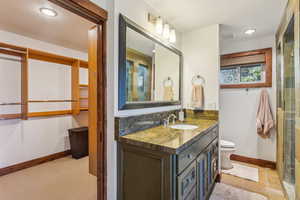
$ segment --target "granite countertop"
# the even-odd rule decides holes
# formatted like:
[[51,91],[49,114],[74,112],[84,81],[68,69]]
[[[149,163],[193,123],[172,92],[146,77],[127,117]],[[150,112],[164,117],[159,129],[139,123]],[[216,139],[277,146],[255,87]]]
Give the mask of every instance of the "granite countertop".
[[157,150],[162,151],[173,154],[176,154],[180,152],[185,148],[201,137],[201,135],[205,133],[215,126],[219,122],[216,120],[208,120],[196,118],[188,118],[183,122],[178,122],[175,124],[186,124],[195,125],[199,128],[192,130],[178,130],[170,128],[167,128],[163,126],[159,126],[141,131],[140,131],[123,136],[120,136],[118,139],[119,142],[121,142],[143,147],[144,148],[149,148],[153,150]]

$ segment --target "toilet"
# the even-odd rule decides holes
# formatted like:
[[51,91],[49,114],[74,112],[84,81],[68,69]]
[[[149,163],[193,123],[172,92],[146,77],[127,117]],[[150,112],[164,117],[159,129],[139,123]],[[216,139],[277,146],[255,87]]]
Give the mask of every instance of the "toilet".
[[236,151],[235,144],[232,142],[224,140],[221,140],[221,144],[220,142],[221,148],[221,168],[226,170],[234,168],[233,167],[232,163],[230,159],[231,154],[235,152]]

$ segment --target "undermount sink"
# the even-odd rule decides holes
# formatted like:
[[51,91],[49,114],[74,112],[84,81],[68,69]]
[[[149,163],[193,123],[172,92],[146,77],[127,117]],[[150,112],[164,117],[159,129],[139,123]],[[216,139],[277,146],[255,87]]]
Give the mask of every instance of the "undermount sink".
[[193,130],[198,128],[198,126],[185,124],[178,124],[174,125],[168,126],[173,129],[184,130]]

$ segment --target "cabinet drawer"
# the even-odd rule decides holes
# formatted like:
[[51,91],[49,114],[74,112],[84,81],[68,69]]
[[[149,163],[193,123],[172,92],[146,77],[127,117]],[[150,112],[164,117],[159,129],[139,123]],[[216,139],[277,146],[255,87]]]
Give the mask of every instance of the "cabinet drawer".
[[194,188],[191,192],[189,195],[188,193],[188,196],[183,200],[197,200],[197,191],[195,186]]
[[218,136],[218,130],[216,126],[215,128],[210,131],[204,135],[197,141],[195,142],[178,155],[177,156],[177,174],[179,174],[193,161],[194,161],[201,152]]
[[177,177],[178,191],[178,200],[184,200],[186,196],[190,193],[192,189],[196,184],[196,173],[197,175],[196,168],[196,162],[193,162],[181,175]]

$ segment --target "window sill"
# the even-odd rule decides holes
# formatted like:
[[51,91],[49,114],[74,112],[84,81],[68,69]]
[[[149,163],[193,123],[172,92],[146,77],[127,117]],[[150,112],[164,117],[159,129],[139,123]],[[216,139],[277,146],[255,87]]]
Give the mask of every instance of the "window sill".
[[270,82],[266,83],[259,83],[243,84],[229,84],[219,86],[221,87],[221,89],[239,88],[257,88],[268,87],[272,87],[272,82],[268,83]]

